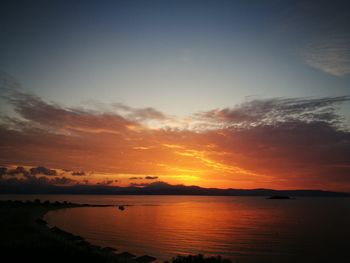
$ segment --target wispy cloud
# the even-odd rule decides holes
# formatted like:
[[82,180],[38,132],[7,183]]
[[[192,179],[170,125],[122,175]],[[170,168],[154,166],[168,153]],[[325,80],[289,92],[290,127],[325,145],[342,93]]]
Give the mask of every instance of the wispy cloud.
[[165,114],[155,109],[150,107],[142,108],[141,109],[128,106],[124,104],[120,103],[113,103],[112,106],[113,107],[118,110],[118,112],[124,113],[128,119],[131,119],[139,121],[148,120],[164,120],[168,118]]
[[342,96],[338,97],[312,98],[276,98],[261,100],[251,100],[231,108],[216,109],[196,114],[198,118],[205,122],[201,127],[209,127],[220,128],[224,127],[247,128],[265,125],[271,125],[280,124],[286,122],[303,122],[307,123],[318,122],[326,122],[335,125],[341,123],[341,118],[337,113],[337,109],[340,104],[350,100],[350,96]]
[[310,40],[304,50],[302,55],[305,62],[308,65],[329,74],[340,77],[350,74],[350,35],[335,35],[337,36],[328,35],[318,39],[314,39]]
[[288,40],[286,46],[291,44],[294,51],[305,64],[311,67],[331,75],[339,77],[350,74],[350,37],[348,24],[350,23],[348,12],[349,4],[347,1],[322,1],[309,0],[305,1],[291,1],[288,6],[281,11],[276,22],[277,33]]

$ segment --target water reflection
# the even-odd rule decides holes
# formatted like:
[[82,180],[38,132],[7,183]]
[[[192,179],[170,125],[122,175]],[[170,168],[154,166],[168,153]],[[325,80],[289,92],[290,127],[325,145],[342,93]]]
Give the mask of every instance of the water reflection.
[[179,197],[173,196],[151,197],[124,197],[112,197],[114,203],[132,204],[123,211],[113,207],[101,208],[78,208],[52,211],[46,217],[49,223],[60,227],[66,230],[85,237],[91,242],[98,245],[115,247],[119,250],[124,250],[139,254],[150,254],[164,260],[168,259],[178,254],[186,254],[203,253],[207,255],[220,255],[244,262],[313,262],[317,260],[324,262],[329,259],[346,255],[347,236],[350,228],[350,199],[327,199],[323,198],[313,199],[281,200],[266,200],[262,198],[242,197]]

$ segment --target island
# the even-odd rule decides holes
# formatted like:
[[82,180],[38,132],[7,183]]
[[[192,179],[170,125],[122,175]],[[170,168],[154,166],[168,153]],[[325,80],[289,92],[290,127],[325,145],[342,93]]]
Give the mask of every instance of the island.
[[267,198],[268,199],[283,199],[281,200],[286,199],[290,200],[291,199],[296,199],[289,196],[281,195],[274,195]]

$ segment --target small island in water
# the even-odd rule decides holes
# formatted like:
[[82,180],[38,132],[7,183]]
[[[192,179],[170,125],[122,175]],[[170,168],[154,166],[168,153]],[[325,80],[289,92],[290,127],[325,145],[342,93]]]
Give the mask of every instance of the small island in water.
[[292,199],[296,199],[289,196],[281,195],[274,195],[267,198],[268,199],[283,199],[281,200],[285,199],[289,200]]

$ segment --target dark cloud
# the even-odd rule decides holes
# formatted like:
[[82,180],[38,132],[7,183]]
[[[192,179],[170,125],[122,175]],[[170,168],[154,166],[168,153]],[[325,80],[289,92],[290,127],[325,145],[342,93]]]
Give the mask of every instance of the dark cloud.
[[15,177],[5,178],[0,179],[1,183],[14,183],[19,184],[44,185],[72,185],[77,184],[77,181],[64,177],[53,177],[53,178],[45,176],[37,176],[31,175],[28,173],[22,178]]
[[29,175],[30,173],[23,167],[21,166],[19,166],[14,169],[8,169],[7,172],[8,175],[12,175],[13,176],[21,174],[25,176]]
[[57,175],[57,171],[52,169],[47,168],[42,166],[37,166],[39,167],[34,167],[30,169],[30,173],[33,175],[41,174],[44,175],[51,176],[55,176]]
[[26,184],[39,184],[46,185],[50,184],[51,180],[52,179],[44,176],[38,177],[30,175],[29,175],[22,179],[17,179],[19,183]]
[[230,126],[230,125],[242,127],[273,124],[283,122],[291,122],[293,121],[306,123],[321,121],[331,123],[336,123],[340,121],[339,117],[336,112],[336,108],[339,104],[350,100],[350,96],[340,96],[342,97],[323,98],[319,99],[299,98],[290,99],[280,98],[276,98],[264,100],[255,100],[249,101],[232,108],[216,109],[199,114],[199,118],[216,123],[219,123]]
[[84,176],[87,174],[83,171],[74,171],[70,173],[74,176]]
[[149,183],[130,183],[129,186],[132,187],[144,187],[150,185]]
[[[310,188],[316,187],[321,188],[331,183],[339,188],[344,187],[349,190],[350,176],[350,133],[340,129],[326,122],[314,122],[310,123],[299,121],[292,122],[283,122],[272,125],[260,125],[254,128],[241,130],[233,129],[226,129],[219,132],[214,132],[210,134],[210,141],[223,151],[231,154],[224,156],[226,163],[239,163],[240,167],[247,168],[258,173],[271,176],[271,183],[275,183],[281,180],[285,184],[306,185]],[[344,186],[344,180],[349,183]],[[341,169],[334,167],[342,167]]]
[[158,176],[146,176],[145,179],[149,180],[153,180],[158,179]]
[[[19,90],[13,90],[4,97],[13,106],[15,111],[23,118],[27,121],[26,125],[31,124],[31,128],[45,129],[49,132],[59,132],[66,133],[73,132],[77,133],[82,132],[99,133],[103,132],[108,133],[119,133],[133,127],[140,126],[136,122],[130,121],[119,115],[110,113],[105,113],[75,109],[61,107],[61,106],[51,103],[46,103],[38,97],[30,94],[25,93]],[[14,126],[18,120],[12,120]]]
[[59,185],[72,185],[77,183],[76,181],[65,177],[55,177],[50,180],[50,184]]
[[142,177],[130,177],[129,180],[141,180],[144,178]]

